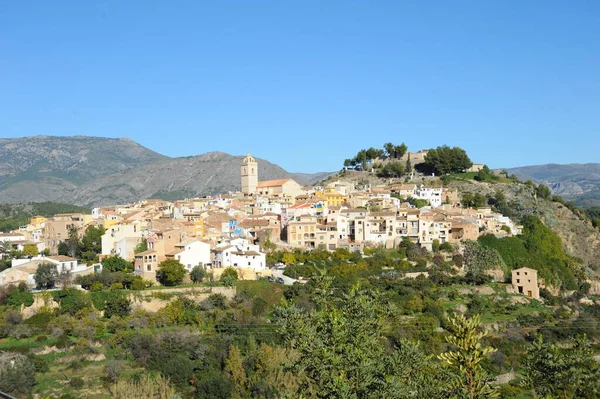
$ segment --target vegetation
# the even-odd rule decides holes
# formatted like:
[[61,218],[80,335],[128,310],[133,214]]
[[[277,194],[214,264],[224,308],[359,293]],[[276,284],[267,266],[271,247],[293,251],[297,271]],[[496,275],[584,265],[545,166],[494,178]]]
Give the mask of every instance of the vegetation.
[[59,275],[55,264],[46,262],[39,264],[34,277],[35,282],[38,289],[48,289],[54,287],[58,279]]
[[[362,149],[357,153],[355,157],[344,160],[344,167],[352,167],[361,166],[363,170],[366,170],[368,164],[372,163],[373,159],[380,159],[397,160],[401,158],[406,154],[408,147],[403,143],[399,145],[395,145],[391,143],[385,143],[383,149],[377,149],[372,147],[368,149]],[[404,170],[406,166],[398,162],[393,162],[395,166],[393,168],[403,167]],[[388,169],[389,172],[392,169]]]
[[156,278],[162,285],[167,286],[173,286],[181,283],[186,275],[185,268],[180,262],[174,259],[167,259],[159,264],[159,268],[156,274]]
[[437,175],[444,175],[450,173],[456,173],[463,172],[472,166],[472,162],[467,155],[465,150],[458,147],[451,148],[446,145],[429,150],[425,158],[425,166],[432,170]]

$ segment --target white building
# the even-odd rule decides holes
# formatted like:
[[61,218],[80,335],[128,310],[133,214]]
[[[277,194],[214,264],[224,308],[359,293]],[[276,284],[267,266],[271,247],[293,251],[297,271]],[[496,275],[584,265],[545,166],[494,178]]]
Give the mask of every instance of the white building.
[[218,268],[223,267],[246,268],[256,270],[264,270],[267,268],[266,263],[266,257],[264,253],[260,252],[260,247],[257,245],[249,244],[247,240],[243,239],[235,239],[212,250],[213,256],[212,266]]
[[414,193],[414,197],[420,199],[427,200],[432,208],[436,208],[442,205],[442,197],[443,187],[426,187],[423,185],[421,185],[416,188]]
[[194,267],[198,265],[206,266],[211,264],[211,254],[210,245],[204,242],[196,240],[190,240],[175,245],[175,250],[166,254],[166,258],[175,259],[185,266],[186,270],[189,271]]

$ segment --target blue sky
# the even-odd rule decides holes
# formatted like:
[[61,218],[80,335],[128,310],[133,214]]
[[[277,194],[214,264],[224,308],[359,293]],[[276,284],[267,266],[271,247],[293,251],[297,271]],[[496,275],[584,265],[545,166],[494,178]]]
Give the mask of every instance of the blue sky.
[[412,151],[444,144],[464,147],[475,162],[484,162],[495,168],[545,163],[600,162],[600,3],[596,1],[278,1],[31,1],[0,1],[0,137],[19,137],[31,135],[85,135],[129,138],[168,156],[188,156],[216,150],[238,155],[249,152],[296,172],[334,171],[360,148],[404,141]]

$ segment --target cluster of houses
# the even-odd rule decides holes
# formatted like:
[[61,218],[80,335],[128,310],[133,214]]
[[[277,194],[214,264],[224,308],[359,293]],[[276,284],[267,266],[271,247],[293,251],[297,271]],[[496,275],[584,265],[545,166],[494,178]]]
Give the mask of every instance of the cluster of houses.
[[[463,209],[457,193],[442,187],[433,187],[420,184],[400,184],[357,189],[353,183],[338,181],[323,187],[303,187],[292,179],[258,181],[258,162],[249,154],[243,159],[241,167],[241,191],[217,196],[169,201],[154,199],[143,200],[130,204],[94,208],[91,214],[60,214],[50,218],[34,217],[29,224],[11,233],[0,235],[0,241],[10,241],[16,245],[35,244],[40,251],[47,249],[50,254],[56,254],[60,242],[66,240],[73,228],[82,236],[88,226],[103,226],[101,258],[118,255],[134,263],[135,273],[152,280],[161,262],[168,259],[178,260],[189,270],[198,265],[217,270],[227,267],[239,268],[241,274],[250,278],[258,276],[268,268],[263,245],[268,242],[287,250],[292,248],[334,250],[342,247],[353,251],[374,245],[393,248],[406,238],[430,250],[436,240],[440,243],[475,239],[484,232],[501,236],[521,234],[521,228],[505,216],[492,212],[491,208]],[[410,198],[425,200],[428,206],[417,208],[404,201]],[[73,261],[73,271],[89,270]]]

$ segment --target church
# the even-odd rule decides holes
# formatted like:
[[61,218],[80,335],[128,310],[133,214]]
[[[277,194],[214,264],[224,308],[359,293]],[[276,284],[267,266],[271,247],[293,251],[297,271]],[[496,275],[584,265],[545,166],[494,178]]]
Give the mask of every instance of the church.
[[251,196],[262,195],[267,196],[290,197],[294,198],[299,195],[304,194],[302,186],[292,179],[287,178],[274,180],[258,181],[258,165],[256,160],[249,153],[243,160],[241,166],[241,185],[243,196]]

